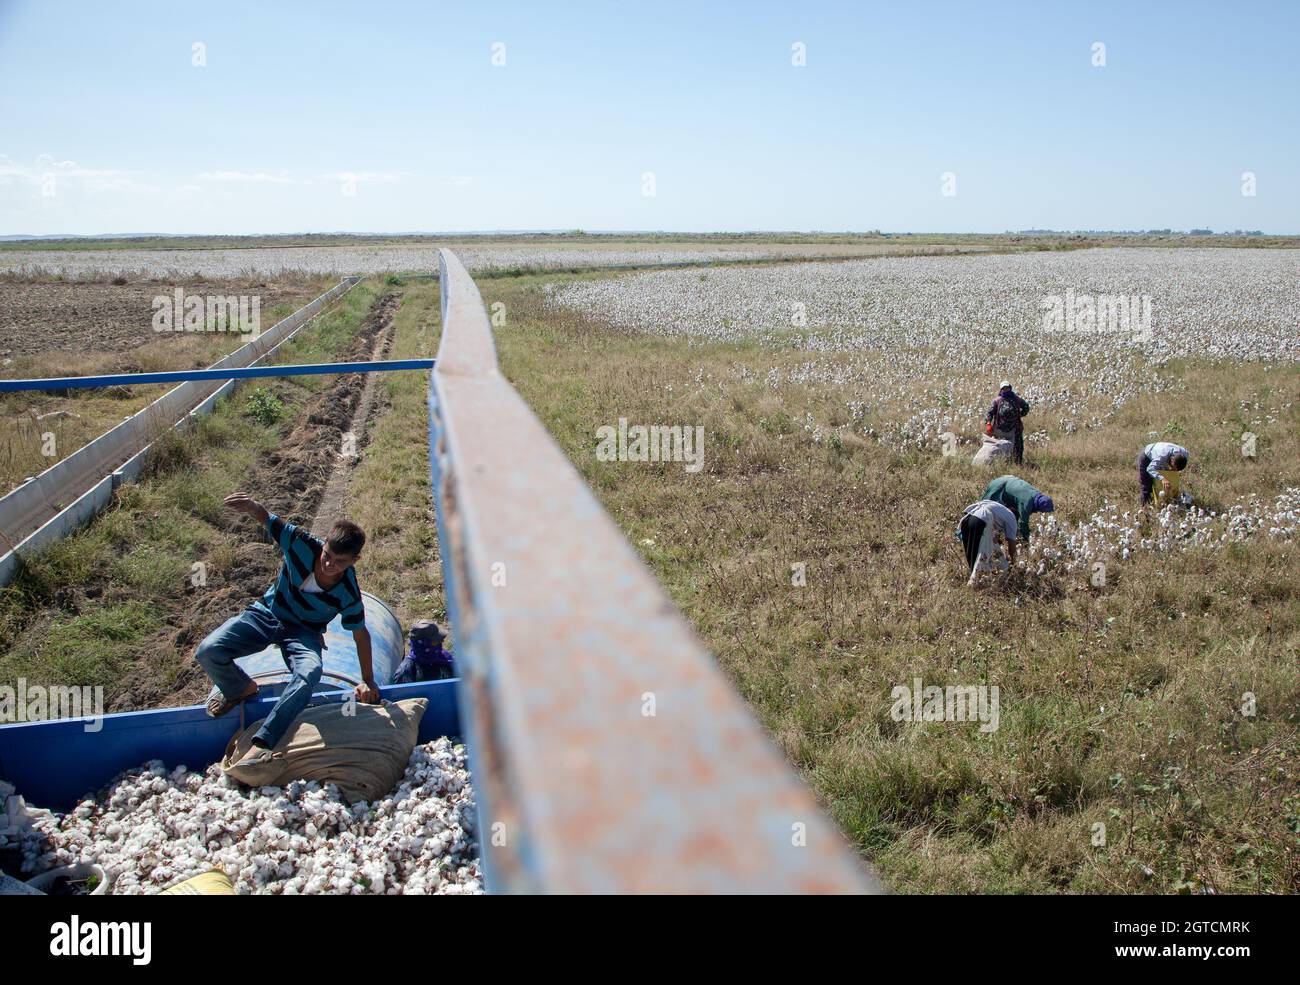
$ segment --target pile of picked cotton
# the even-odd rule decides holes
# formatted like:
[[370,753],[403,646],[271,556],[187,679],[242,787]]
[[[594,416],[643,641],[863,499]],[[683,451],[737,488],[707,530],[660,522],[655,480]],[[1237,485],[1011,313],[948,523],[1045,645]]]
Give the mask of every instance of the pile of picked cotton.
[[200,775],[179,767],[169,773],[159,760],[121,774],[98,799],[82,801],[70,814],[41,816],[19,833],[25,874],[80,861],[95,861],[108,872],[112,894],[150,894],[216,866],[226,872],[240,894],[466,894],[482,892],[475,828],[476,812],[464,748],[444,738],[414,748],[402,781],[392,793],[372,803],[345,804],[332,784],[295,781],[283,787],[243,788],[213,765]]
[[0,849],[18,844],[22,839],[23,834],[31,829],[37,820],[51,816],[49,812],[30,807],[21,795],[17,795],[13,785],[5,781],[0,781],[0,837]]

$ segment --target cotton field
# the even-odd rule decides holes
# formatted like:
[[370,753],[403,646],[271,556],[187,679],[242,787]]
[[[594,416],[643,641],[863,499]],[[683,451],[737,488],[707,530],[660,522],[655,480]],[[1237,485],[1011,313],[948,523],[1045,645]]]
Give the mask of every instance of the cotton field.
[[[300,781],[249,791],[222,774],[218,764],[198,774],[179,767],[170,772],[158,761],[119,776],[100,799],[87,799],[65,816],[30,810],[5,829],[22,850],[24,871],[29,874],[93,857],[112,880],[112,894],[150,894],[214,867],[224,870],[240,894],[466,894],[483,892],[475,831],[476,810],[464,747],[442,738],[415,748],[398,788],[374,803],[345,804],[332,786]],[[0,830],[0,848],[7,835]]]
[[[255,276],[273,276],[284,272],[331,275],[372,274],[390,272],[437,273],[438,264],[437,244],[410,246],[370,246],[170,250],[0,251],[0,272],[57,274],[69,279],[96,278],[119,274],[140,278],[184,277],[198,275],[213,279]],[[547,245],[543,247],[455,247],[456,254],[470,271],[519,268],[541,269],[697,263],[761,258],[775,255],[764,249],[644,248],[584,248]]]
[[[550,303],[623,328],[713,342],[756,339],[765,345],[806,351],[807,361],[766,371],[766,386],[825,384],[854,392],[844,401],[860,433],[898,450],[931,448],[948,430],[973,437],[1001,377],[1010,378],[1035,408],[1027,422],[1037,442],[1103,424],[1136,395],[1162,392],[1174,385],[1161,369],[1170,359],[1188,357],[1285,362],[1300,360],[1300,256],[1293,251],[1133,248],[974,256],[906,258],[645,272],[551,288]],[[1130,321],[1102,322],[1101,311],[1120,298]],[[1081,319],[1050,320],[1065,307],[1095,311],[1091,325]]]
[[1176,506],[1154,513],[1149,524],[1143,524],[1139,513],[1109,503],[1082,522],[1074,523],[1053,514],[1040,517],[1029,549],[1030,563],[1040,575],[1053,571],[1090,573],[1092,564],[1127,560],[1138,552],[1172,553],[1195,548],[1215,549],[1256,539],[1293,540],[1300,532],[1300,488],[1291,487],[1270,500],[1252,496],[1234,504],[1221,513],[1193,506]]

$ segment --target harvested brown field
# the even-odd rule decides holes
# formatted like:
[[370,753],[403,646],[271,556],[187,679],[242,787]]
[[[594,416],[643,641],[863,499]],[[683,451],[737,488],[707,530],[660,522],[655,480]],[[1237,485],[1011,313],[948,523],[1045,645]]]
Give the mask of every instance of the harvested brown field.
[[[122,353],[160,340],[152,325],[155,296],[172,296],[177,287],[189,294],[208,294],[259,296],[264,328],[269,327],[266,314],[284,304],[296,308],[323,292],[333,281],[329,279],[284,279],[208,281],[197,279],[180,282],[152,280],[120,284],[83,281],[0,280],[0,359],[65,352],[78,358],[97,353]],[[224,336],[229,349],[243,343],[239,333],[211,333]],[[168,342],[184,344],[187,332],[164,336]],[[16,376],[12,363],[0,367],[0,376]]]

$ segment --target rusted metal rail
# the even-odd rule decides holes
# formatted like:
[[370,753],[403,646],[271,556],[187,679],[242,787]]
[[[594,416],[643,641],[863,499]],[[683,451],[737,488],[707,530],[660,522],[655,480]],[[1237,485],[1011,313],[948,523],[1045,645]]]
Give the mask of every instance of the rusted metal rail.
[[488,318],[475,284],[451,250],[440,250],[443,333],[430,392],[430,457],[447,594],[462,681],[460,700],[480,810],[480,839],[489,890],[497,892],[611,893],[616,892],[880,892],[879,886],[777,751],[654,578],[537,418],[500,372]]

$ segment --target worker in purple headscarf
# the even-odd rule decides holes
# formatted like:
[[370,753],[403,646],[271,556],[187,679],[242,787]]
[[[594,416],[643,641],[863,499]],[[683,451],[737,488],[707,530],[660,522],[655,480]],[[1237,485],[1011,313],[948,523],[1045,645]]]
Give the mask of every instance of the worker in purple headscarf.
[[455,676],[452,656],[443,649],[445,636],[437,624],[429,620],[419,620],[413,624],[408,635],[408,647],[406,656],[394,674],[390,684],[400,684],[447,679]]
[[1029,411],[1030,405],[1015,393],[1009,381],[1003,380],[1000,385],[999,391],[986,415],[986,432],[996,438],[1014,441],[1014,460],[1016,464],[1023,464],[1024,442],[1023,416]]
[[1051,498],[1042,493],[1026,481],[1012,475],[1004,475],[992,481],[982,495],[981,499],[1000,503],[1017,515],[1019,536],[1022,543],[1027,543],[1029,539],[1029,516],[1036,512],[1054,512],[1054,504]]

